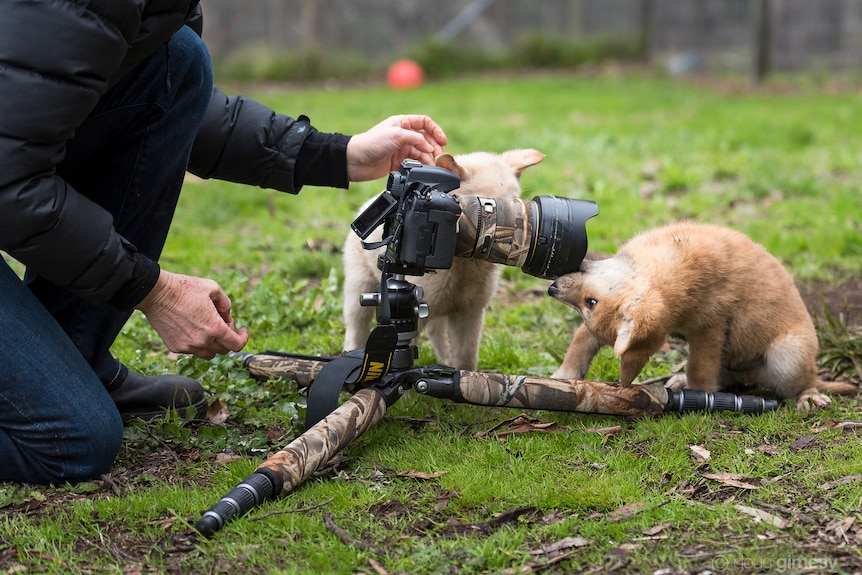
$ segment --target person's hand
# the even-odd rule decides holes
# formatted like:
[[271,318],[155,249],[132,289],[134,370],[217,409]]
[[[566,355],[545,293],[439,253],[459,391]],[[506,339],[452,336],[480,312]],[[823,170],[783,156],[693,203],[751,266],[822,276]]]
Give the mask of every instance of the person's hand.
[[177,353],[189,353],[205,359],[212,359],[215,355],[241,350],[248,341],[248,331],[244,328],[236,329],[231,314],[231,301],[215,281],[177,274],[161,270],[156,284],[149,294],[135,307],[143,312],[170,351]]
[[381,178],[396,170],[404,159],[409,158],[417,160],[425,164],[434,164],[434,158],[442,152],[442,148],[447,142],[446,134],[429,116],[413,114],[391,116],[365,132],[351,136],[347,146],[347,175],[349,181],[360,182]]

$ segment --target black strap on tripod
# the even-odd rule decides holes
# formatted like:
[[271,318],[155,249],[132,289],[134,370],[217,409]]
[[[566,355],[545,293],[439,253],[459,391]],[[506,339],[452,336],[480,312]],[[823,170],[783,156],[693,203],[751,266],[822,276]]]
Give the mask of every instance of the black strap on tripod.
[[[351,383],[362,384],[379,379],[389,371],[398,339],[397,329],[391,325],[378,325],[369,335],[363,355],[359,355],[360,350],[349,352],[328,362],[315,378],[308,393],[305,423],[305,430],[309,429],[337,408],[339,395],[345,384]],[[351,380],[350,375],[361,368],[359,376]]]
[[354,383],[363,384],[379,379],[388,373],[391,367],[393,357],[398,341],[398,333],[396,327],[392,325],[378,325],[370,334],[366,344],[361,373]]
[[334,410],[337,406],[340,392],[350,376],[361,364],[362,358],[345,354],[328,362],[316,377],[309,390],[307,400],[307,408],[305,422],[305,430],[308,430]]

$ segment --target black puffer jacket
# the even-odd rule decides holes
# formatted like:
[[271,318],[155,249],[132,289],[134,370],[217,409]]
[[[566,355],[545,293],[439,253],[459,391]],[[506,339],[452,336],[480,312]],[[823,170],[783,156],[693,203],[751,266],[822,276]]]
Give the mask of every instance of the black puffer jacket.
[[[0,248],[57,285],[64,286],[91,301],[108,302],[123,310],[133,307],[150,291],[158,272],[158,264],[148,260],[114,230],[111,216],[55,175],[55,167],[64,157],[65,144],[107,90],[132,67],[161,46],[185,23],[200,31],[198,0],[0,0]],[[296,193],[303,184],[346,187],[346,135],[321,133],[309,126],[307,118],[292,119],[244,97],[228,97],[216,89],[192,152],[189,169],[199,176],[229,180]]]

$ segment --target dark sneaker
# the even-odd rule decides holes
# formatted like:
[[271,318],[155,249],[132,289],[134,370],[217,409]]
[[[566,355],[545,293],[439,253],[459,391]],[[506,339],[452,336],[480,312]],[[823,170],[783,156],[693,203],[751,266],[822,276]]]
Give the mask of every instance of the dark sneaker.
[[110,394],[119,411],[124,424],[135,418],[147,421],[165,416],[170,411],[176,411],[181,418],[186,419],[203,418],[206,414],[208,403],[202,387],[199,382],[191,378],[180,376],[144,376],[130,370],[126,379]]

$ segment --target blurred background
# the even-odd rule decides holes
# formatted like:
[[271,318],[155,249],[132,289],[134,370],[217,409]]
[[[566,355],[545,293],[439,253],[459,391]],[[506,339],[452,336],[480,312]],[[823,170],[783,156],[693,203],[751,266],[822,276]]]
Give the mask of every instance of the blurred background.
[[745,75],[757,83],[775,74],[806,72],[830,73],[857,69],[862,61],[862,0],[437,0],[432,2],[413,0],[203,0],[206,39],[221,77],[242,80],[358,80],[373,77],[398,58],[410,58],[420,63],[429,78],[483,70],[581,66],[611,61],[650,66],[675,75],[688,73]]

